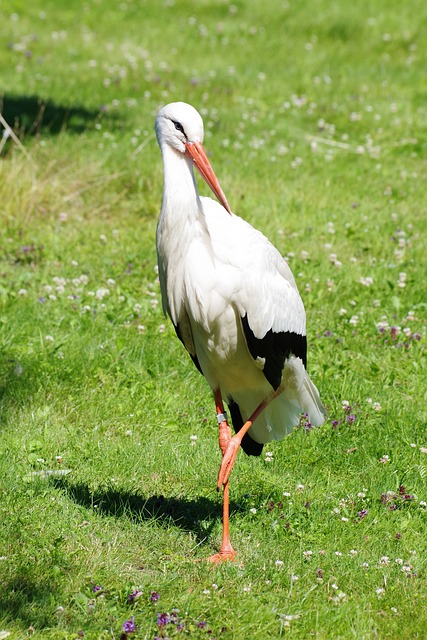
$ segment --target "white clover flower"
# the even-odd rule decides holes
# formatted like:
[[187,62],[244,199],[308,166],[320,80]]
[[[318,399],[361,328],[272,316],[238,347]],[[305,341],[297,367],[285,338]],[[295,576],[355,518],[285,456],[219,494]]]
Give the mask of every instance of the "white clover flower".
[[99,300],[104,300],[102,299],[110,294],[110,293],[109,289],[105,288],[106,287],[102,287],[96,290],[95,297]]

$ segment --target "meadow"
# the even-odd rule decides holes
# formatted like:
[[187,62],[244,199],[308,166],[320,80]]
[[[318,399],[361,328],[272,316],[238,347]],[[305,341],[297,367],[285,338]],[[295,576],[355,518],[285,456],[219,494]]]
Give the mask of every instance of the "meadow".
[[[11,0],[0,8],[0,505],[0,639],[146,639],[179,637],[229,639],[301,638],[410,639],[427,637],[427,459],[426,258],[427,86],[425,81],[427,9],[424,1],[247,0],[123,0],[119,1]],[[231,540],[238,553],[236,562],[213,566],[204,560],[220,547],[222,498],[215,489],[220,457],[213,400],[209,388],[192,363],[163,314],[156,269],[155,233],[162,192],[162,164],[152,125],[159,107],[180,99],[197,107],[205,120],[205,147],[233,211],[264,232],[289,261],[307,309],[309,369],[329,414],[324,426],[312,430],[302,423],[284,441],[268,444],[259,460],[240,454],[231,477]]]

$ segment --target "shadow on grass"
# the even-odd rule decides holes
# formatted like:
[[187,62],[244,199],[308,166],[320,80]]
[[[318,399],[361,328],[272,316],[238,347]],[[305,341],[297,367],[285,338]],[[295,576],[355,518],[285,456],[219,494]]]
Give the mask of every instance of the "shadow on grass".
[[89,128],[93,127],[105,112],[103,108],[96,110],[89,110],[81,106],[74,106],[68,107],[57,104],[50,100],[45,100],[37,96],[19,96],[6,94],[0,97],[0,113],[18,137],[31,136],[37,136],[43,132],[54,136],[66,129],[74,133],[80,133]]
[[32,576],[30,569],[20,568],[13,576],[2,581],[0,596],[0,614],[6,615],[15,622],[21,622],[23,626],[29,627],[35,624],[40,627],[47,626],[52,623],[52,610],[54,610],[55,595],[57,587],[54,580],[50,577]]
[[[83,484],[72,485],[62,478],[56,478],[51,480],[55,487],[66,492],[73,501],[87,508],[96,509],[97,514],[119,517],[125,517],[136,521],[145,520],[151,520],[162,526],[176,526],[185,531],[194,533],[199,544],[207,543],[214,526],[222,516],[222,510],[221,501],[215,502],[203,496],[193,500],[181,497],[166,497],[162,495],[155,495],[148,497],[139,496],[128,492],[109,490],[92,492],[87,485]],[[237,511],[240,507],[233,503],[229,505],[231,511]]]

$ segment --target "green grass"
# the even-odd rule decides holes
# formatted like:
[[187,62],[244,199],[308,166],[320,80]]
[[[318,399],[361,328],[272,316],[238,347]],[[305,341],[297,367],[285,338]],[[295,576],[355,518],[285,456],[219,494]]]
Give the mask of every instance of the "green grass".
[[[255,638],[425,638],[427,568],[426,301],[425,176],[427,168],[426,50],[424,45],[427,16],[425,2],[331,2],[164,2],[80,3],[12,0],[1,9],[2,114],[24,146],[3,137],[0,164],[0,585],[0,637],[113,639],[121,636],[123,623],[133,615],[137,630],[131,637]],[[205,145],[233,210],[265,232],[288,259],[299,285],[308,315],[309,369],[329,412],[326,425],[308,433],[300,427],[282,442],[266,446],[273,460],[239,457],[231,481],[231,539],[238,552],[238,562],[214,568],[203,560],[220,546],[222,497],[214,491],[220,456],[211,394],[162,314],[155,268],[155,228],[161,199],[162,167],[152,127],[158,108],[173,99],[190,102],[203,113],[206,129]],[[157,614],[176,610],[184,628],[157,625]],[[127,599],[136,589],[140,593],[132,605]]]

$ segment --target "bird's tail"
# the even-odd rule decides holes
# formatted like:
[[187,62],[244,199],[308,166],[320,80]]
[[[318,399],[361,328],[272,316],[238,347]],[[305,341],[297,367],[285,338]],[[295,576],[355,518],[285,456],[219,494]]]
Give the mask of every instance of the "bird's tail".
[[[284,391],[271,401],[249,429],[248,434],[253,441],[264,444],[272,440],[280,440],[290,433],[294,427],[300,423],[301,415],[306,413],[312,426],[319,426],[325,422],[326,412],[322,404],[318,390],[308,375],[302,362],[299,358],[291,358],[286,365],[282,380]],[[252,402],[248,404],[239,402],[241,413],[245,420],[262,400],[251,398]]]

